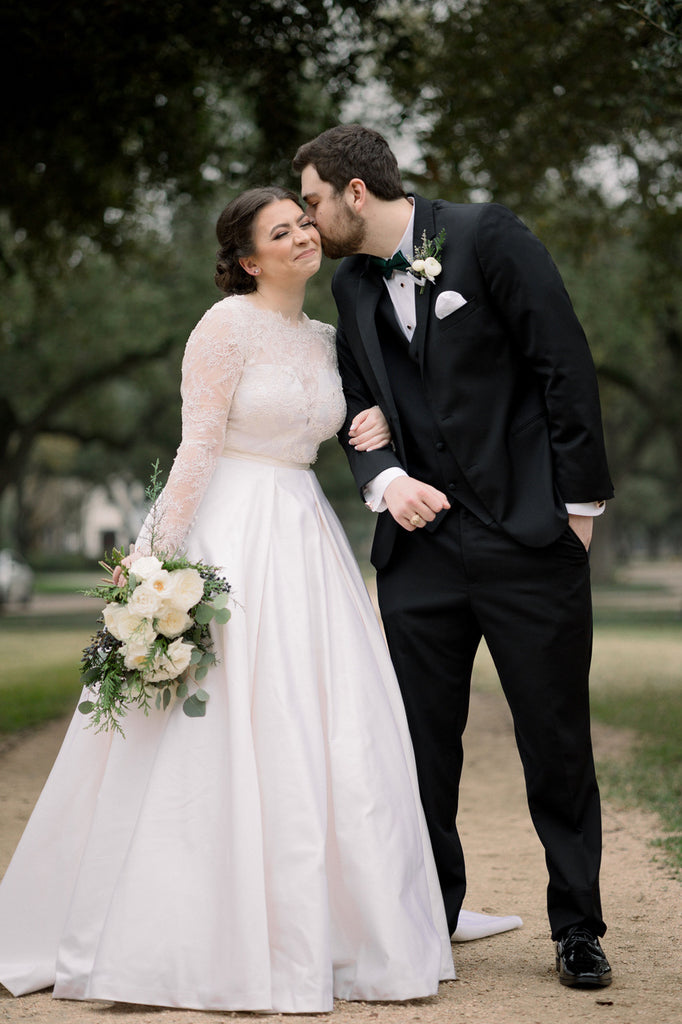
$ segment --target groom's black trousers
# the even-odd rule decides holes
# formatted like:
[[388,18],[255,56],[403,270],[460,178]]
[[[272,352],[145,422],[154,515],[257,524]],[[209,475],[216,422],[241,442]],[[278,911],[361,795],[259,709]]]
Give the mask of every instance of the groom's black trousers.
[[549,874],[548,909],[553,938],[568,925],[586,924],[600,935],[606,930],[602,919],[598,881],[601,853],[601,814],[590,739],[588,680],[592,641],[592,620],[588,556],[578,536],[568,527],[558,540],[544,549],[521,546],[495,525],[486,525],[461,506],[455,506],[434,532],[400,530],[389,563],[377,576],[379,602],[391,653],[401,687],[416,756],[421,792],[451,931],[455,928],[465,889],[464,860],[455,822],[462,762],[462,736],[468,712],[472,663],[482,635],[486,640],[513,716],[517,744],[523,765],[532,820],[545,849]]

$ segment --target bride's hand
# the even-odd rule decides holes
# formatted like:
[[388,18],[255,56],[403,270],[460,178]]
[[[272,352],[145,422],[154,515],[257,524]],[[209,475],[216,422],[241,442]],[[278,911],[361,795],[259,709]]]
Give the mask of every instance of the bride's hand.
[[353,419],[349,431],[350,444],[360,451],[369,451],[387,446],[391,440],[391,433],[387,422],[379,406],[374,406],[361,412]]
[[116,585],[121,586],[125,586],[125,577],[123,571],[123,566],[130,568],[134,561],[142,556],[135,551],[135,545],[131,543],[129,554],[123,558],[121,564],[116,566],[113,571],[112,578],[112,582]]

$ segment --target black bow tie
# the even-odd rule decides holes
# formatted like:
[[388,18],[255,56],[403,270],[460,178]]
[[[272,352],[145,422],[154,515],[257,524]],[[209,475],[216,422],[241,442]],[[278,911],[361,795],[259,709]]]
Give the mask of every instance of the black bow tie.
[[398,251],[389,260],[374,256],[371,257],[371,262],[380,268],[383,275],[387,279],[391,277],[394,270],[399,270],[404,271],[410,269],[411,265],[402,252]]

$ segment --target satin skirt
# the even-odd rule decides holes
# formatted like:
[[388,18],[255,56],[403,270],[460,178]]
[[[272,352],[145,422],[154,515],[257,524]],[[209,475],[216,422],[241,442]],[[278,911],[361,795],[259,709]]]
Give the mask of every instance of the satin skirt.
[[0,889],[0,981],[16,995],[52,986],[56,998],[116,1001],[209,1010],[329,1011],[335,997],[350,1000],[399,1000],[435,994],[440,980],[455,977],[440,891],[419,798],[413,756],[399,690],[376,617],[343,530],[310,470],[222,457],[202,504],[187,544],[189,557],[222,567],[233,588],[232,620],[215,631],[217,664],[202,685],[210,694],[204,719],[186,718],[179,703],[166,711],[131,712],[124,721],[125,737],[94,732],[78,711]]

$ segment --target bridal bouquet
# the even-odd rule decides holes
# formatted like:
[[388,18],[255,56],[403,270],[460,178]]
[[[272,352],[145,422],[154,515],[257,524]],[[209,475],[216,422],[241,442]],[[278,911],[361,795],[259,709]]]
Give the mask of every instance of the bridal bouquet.
[[212,619],[218,624],[227,623],[231,613],[227,607],[230,585],[218,573],[217,568],[199,563],[191,564],[183,557],[159,558],[155,555],[143,556],[126,566],[123,551],[113,551],[112,564],[100,563],[112,578],[87,593],[106,600],[101,619],[103,624],[83,652],[81,680],[93,695],[79,704],[79,711],[90,716],[98,731],[112,729],[123,733],[119,721],[131,706],[142,707],[147,714],[152,701],[166,710],[173,696],[184,699],[183,710],[190,717],[204,717],[208,693],[199,687],[190,695],[189,682],[200,683],[215,662],[209,626]]
[[[215,566],[189,562],[184,556],[155,555],[158,508],[156,502],[162,490],[157,459],[146,495],[153,507],[148,518],[150,555],[132,558],[117,550],[112,551],[111,564],[100,562],[110,578],[85,593],[106,601],[101,618],[103,624],[83,652],[81,680],[92,696],[77,705],[83,714],[90,715],[97,731],[112,729],[123,734],[120,722],[131,706],[141,707],[147,715],[152,701],[159,708],[167,709],[173,697],[183,699],[183,711],[190,717],[204,717],[209,694],[198,685],[216,662],[209,623],[226,624],[231,614],[227,606],[231,588]],[[190,683],[196,684],[191,694]]]

